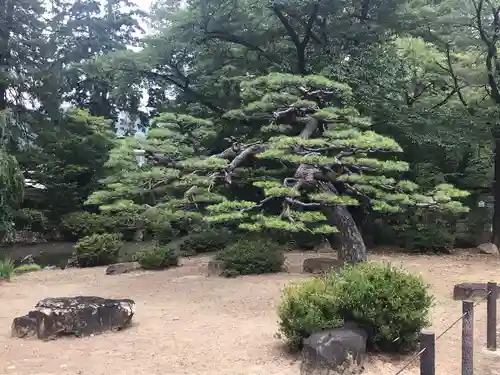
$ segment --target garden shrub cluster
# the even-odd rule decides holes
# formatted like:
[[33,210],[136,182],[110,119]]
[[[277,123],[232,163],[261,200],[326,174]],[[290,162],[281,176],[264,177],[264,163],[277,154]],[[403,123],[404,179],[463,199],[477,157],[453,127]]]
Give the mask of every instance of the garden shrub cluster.
[[119,252],[123,245],[122,236],[120,233],[105,233],[103,234],[95,234],[81,238],[75,245],[76,254],[78,265],[81,267],[91,267],[103,265],[107,265],[118,262]]
[[136,255],[136,259],[139,263],[143,269],[158,270],[167,268],[177,266],[179,262],[179,256],[177,252],[174,248],[164,245],[156,244],[152,246],[142,250]]
[[223,276],[231,276],[257,274],[272,273],[282,271],[285,259],[283,250],[283,246],[266,238],[241,238],[236,241],[228,245],[222,250],[217,253],[216,259],[222,262]]
[[302,340],[314,332],[327,328],[339,327],[345,322],[355,322],[365,329],[369,336],[369,346],[373,349],[394,352],[405,352],[416,347],[419,331],[430,324],[428,316],[433,299],[428,290],[428,286],[421,277],[387,264],[362,263],[358,265],[345,267],[339,274],[333,273],[324,278],[315,278],[287,286],[278,310],[280,322],[280,333],[287,341],[290,346],[295,348],[300,347]]

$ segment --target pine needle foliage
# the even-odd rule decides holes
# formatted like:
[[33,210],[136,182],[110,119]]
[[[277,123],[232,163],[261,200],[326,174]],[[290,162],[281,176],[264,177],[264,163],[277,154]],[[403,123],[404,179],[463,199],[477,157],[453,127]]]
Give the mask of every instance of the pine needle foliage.
[[[459,212],[468,210],[457,199],[469,195],[449,184],[438,185],[430,191],[422,191],[417,184],[403,178],[410,166],[397,158],[404,151],[395,140],[372,131],[370,119],[362,116],[351,104],[351,88],[321,76],[312,75],[303,77],[289,74],[272,73],[268,75],[245,81],[241,84],[242,107],[228,112],[223,117],[231,124],[252,128],[259,127],[255,137],[246,137],[243,141],[235,143],[227,150],[209,158],[185,160],[184,167],[193,170],[203,169],[210,174],[195,173],[204,184],[197,184],[193,176],[189,177],[193,183],[186,196],[194,200],[202,196],[215,199],[206,208],[208,222],[235,225],[242,229],[254,231],[281,230],[292,232],[308,232],[327,235],[339,231],[325,215],[325,209],[337,206],[363,206],[371,210],[392,213],[400,212],[410,207],[425,207],[429,209]],[[229,184],[253,189],[252,199],[232,199],[223,193]]]
[[[181,226],[201,221],[202,217],[195,204],[184,197],[184,192],[193,185],[207,187],[210,183],[209,178],[193,173],[186,172],[189,161],[195,160],[194,165],[203,164],[200,155],[206,154],[206,146],[216,134],[211,121],[197,118],[187,115],[179,115],[171,113],[163,113],[153,119],[146,137],[135,136],[127,137],[117,141],[106,164],[109,174],[102,182],[103,188],[90,196],[87,203],[99,205],[101,211],[109,213],[127,211],[141,214],[155,228],[159,230],[173,222]],[[136,157],[138,150],[145,153],[143,162],[139,163]]]

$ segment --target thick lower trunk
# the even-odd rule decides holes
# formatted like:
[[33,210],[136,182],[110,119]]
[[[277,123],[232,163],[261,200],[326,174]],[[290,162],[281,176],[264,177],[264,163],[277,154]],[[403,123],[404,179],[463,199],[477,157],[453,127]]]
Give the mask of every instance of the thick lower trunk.
[[[328,207],[324,209],[324,213],[334,226],[338,227],[340,240],[340,247],[338,251],[338,258],[342,263],[353,264],[366,261],[367,259],[367,250],[362,235],[353,217],[346,206],[338,205],[332,208]],[[333,194],[339,194],[332,184],[329,188],[329,192]],[[328,240],[332,243],[333,238]]]
[[[332,207],[324,207],[323,212],[330,222],[334,226],[339,230],[340,244],[340,248],[338,251],[338,257],[341,262],[352,264],[367,261],[367,253],[364,241],[360,231],[353,217],[346,206],[340,205]],[[307,139],[311,137],[318,125],[317,120],[311,118],[301,134],[302,138]],[[338,191],[332,183],[329,183],[326,188],[332,194],[338,195]],[[298,171],[305,166],[301,165],[297,170]],[[332,238],[329,238],[330,244],[333,244]]]
[[493,226],[493,236],[492,241],[495,245],[500,246],[500,134],[494,134],[494,140],[495,146],[494,155],[494,178],[493,191],[494,203]]

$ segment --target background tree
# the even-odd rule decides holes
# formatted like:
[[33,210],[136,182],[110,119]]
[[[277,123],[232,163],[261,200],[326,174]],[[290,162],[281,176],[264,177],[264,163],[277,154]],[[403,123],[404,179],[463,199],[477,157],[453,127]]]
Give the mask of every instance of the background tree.
[[108,158],[108,152],[112,145],[114,134],[109,120],[91,116],[84,110],[70,110],[55,121],[45,120],[46,126],[38,135],[29,150],[20,154],[19,161],[26,177],[44,187],[43,194],[28,195],[23,205],[24,208],[30,208],[42,211],[53,224],[57,224],[62,216],[70,212],[82,210],[85,201],[92,191],[98,188],[98,180],[104,177],[104,164]]

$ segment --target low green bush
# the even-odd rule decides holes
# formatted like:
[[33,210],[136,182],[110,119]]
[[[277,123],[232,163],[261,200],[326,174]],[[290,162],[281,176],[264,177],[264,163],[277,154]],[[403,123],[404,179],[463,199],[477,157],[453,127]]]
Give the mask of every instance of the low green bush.
[[117,262],[119,254],[119,252],[123,245],[122,239],[122,235],[118,233],[106,233],[102,234],[95,234],[81,238],[75,245],[77,262],[80,267],[91,267],[103,265],[108,265]]
[[23,273],[35,271],[38,271],[42,269],[38,264],[24,264],[15,268],[14,271],[16,273]]
[[350,321],[356,323],[368,331],[369,338],[369,347],[390,352],[405,352],[416,347],[419,331],[430,324],[428,316],[433,299],[428,290],[428,286],[421,277],[387,264],[362,263],[358,265],[345,267],[339,274],[332,273],[322,280],[314,279],[287,288],[279,307],[280,331],[290,345],[297,347],[305,337],[316,331],[324,329],[326,324],[339,325],[339,321]]
[[169,267],[178,266],[179,261],[179,257],[177,251],[171,247],[159,244],[142,250],[136,254],[136,259],[139,263],[143,269],[150,269],[155,270],[168,268]]
[[223,230],[208,230],[201,232],[195,233],[187,236],[180,245],[180,251],[182,255],[187,256],[204,253],[220,251],[226,247],[230,241],[230,233]]
[[3,258],[5,259],[0,259],[0,279],[4,279],[8,281],[10,280],[15,268],[14,266],[14,262],[9,258]]
[[216,259],[222,262],[223,275],[230,276],[280,272],[283,267],[285,259],[282,246],[268,239],[255,239],[243,238],[227,246],[216,254]]
[[300,283],[291,284],[285,287],[282,301],[278,308],[278,313],[280,320],[280,336],[286,338],[288,344],[293,348],[300,347],[303,338],[310,336],[311,334],[320,330],[340,327],[344,322],[342,318],[338,313],[338,303],[334,293],[326,292],[327,286],[325,279],[317,278],[313,278]]
[[375,348],[386,351],[396,351],[403,352],[413,349],[417,343],[419,332],[430,324],[429,317],[429,311],[434,299],[429,293],[429,287],[419,275],[415,275],[403,269],[386,264],[363,263],[356,266],[351,266],[344,268],[339,276],[341,285],[339,292],[339,311],[345,320],[355,322],[366,328],[370,334],[370,340]]

